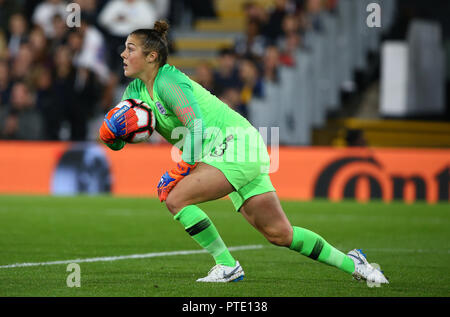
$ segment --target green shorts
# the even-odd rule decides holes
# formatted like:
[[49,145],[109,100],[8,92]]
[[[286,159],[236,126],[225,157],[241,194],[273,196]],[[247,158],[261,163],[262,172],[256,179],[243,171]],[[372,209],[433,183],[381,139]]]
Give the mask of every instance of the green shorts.
[[203,158],[203,162],[219,169],[235,189],[229,196],[237,212],[244,202],[251,197],[257,195],[269,192],[275,191],[269,176],[270,158],[263,140],[259,133],[255,128],[255,134],[252,133],[250,141],[248,138],[240,144],[239,136],[234,135],[227,137],[222,146],[217,149],[208,156]]
[[261,174],[249,183],[236,191],[231,193],[229,196],[237,212],[246,200],[251,197],[268,192],[276,191],[272,184],[270,178],[268,174]]

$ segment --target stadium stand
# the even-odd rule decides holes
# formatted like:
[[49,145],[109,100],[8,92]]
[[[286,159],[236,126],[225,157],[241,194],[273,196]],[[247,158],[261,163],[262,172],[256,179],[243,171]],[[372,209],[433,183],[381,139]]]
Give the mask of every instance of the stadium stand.
[[345,146],[349,145],[347,139],[349,132],[356,131],[360,131],[368,145],[376,147],[423,147],[425,148],[450,147],[450,123],[444,122],[432,122],[413,120],[377,120],[350,118],[352,119],[336,119],[330,120],[326,128],[313,131],[313,143],[316,145],[322,145]]
[[[230,0],[186,1],[143,0],[157,19],[168,19],[171,25],[171,53],[168,61],[205,86],[230,106],[245,116],[257,127],[279,127],[281,145],[347,145],[347,131],[362,130],[368,146],[448,146],[446,121],[445,107],[449,108],[445,93],[450,77],[450,44],[447,25],[442,15],[432,24],[425,24],[405,14],[411,9],[418,18],[433,18],[440,6],[429,7],[417,1],[391,0]],[[41,117],[42,133],[32,138],[52,140],[95,140],[98,127],[106,110],[118,102],[128,81],[114,69],[121,60],[106,57],[120,51],[120,46],[111,47],[110,35],[100,17],[109,2],[104,0],[73,1],[81,6],[83,20],[81,28],[67,28],[61,22],[66,18],[60,10],[68,1],[0,1],[1,26],[0,31],[0,122],[8,122],[8,132],[2,123],[1,139],[24,139],[27,135],[21,130],[18,119],[22,112],[12,108],[11,89],[17,82],[25,83],[33,101],[28,110]],[[383,44],[392,34],[409,45],[411,59],[420,62],[426,46],[428,56],[445,56],[446,65],[437,58],[409,71],[416,81],[411,81],[404,94],[414,96],[410,104],[421,110],[428,99],[438,111],[430,122],[420,120],[431,119],[423,115],[413,116],[384,117],[380,109],[383,95],[381,69]],[[42,7],[48,12],[54,12],[52,23],[45,24],[45,40],[33,17]],[[377,3],[382,10],[380,27],[367,27],[368,5]],[[83,100],[83,105],[72,104],[70,109],[60,104],[61,92],[71,90]],[[63,50],[73,62],[66,75],[65,65],[60,70],[57,56],[64,58]],[[89,121],[77,132],[70,126],[81,120]],[[20,21],[24,21],[25,32],[21,31]],[[422,36],[431,29],[433,36]],[[84,115],[72,118],[80,110]],[[374,98],[363,98],[372,93]],[[103,64],[102,69],[93,66]],[[427,71],[429,64],[433,71]],[[392,128],[397,125],[403,129]],[[89,51],[94,46],[95,52]]]

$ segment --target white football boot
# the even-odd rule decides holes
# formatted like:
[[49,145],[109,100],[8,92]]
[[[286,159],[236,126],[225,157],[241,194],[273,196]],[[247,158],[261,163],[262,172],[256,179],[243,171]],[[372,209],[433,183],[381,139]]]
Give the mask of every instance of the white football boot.
[[389,282],[386,278],[381,271],[375,268],[368,262],[364,253],[359,249],[353,249],[346,254],[354,261],[355,267],[355,272],[351,275],[357,280],[365,280],[368,282],[376,284],[389,284]]
[[209,272],[207,276],[203,278],[197,279],[197,282],[236,282],[241,281],[244,277],[244,272],[241,266],[237,260],[234,267],[231,267],[219,264],[215,265]]

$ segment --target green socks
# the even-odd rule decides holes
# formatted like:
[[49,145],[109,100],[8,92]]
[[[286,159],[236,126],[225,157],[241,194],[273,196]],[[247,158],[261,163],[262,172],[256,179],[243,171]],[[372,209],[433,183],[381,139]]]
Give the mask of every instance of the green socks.
[[329,244],[319,235],[309,230],[293,226],[293,240],[291,244],[290,249],[298,252],[315,260],[335,267],[350,274],[355,271],[354,262],[349,257]]
[[219,234],[216,228],[209,218],[201,209],[194,205],[190,205],[185,207],[174,216],[174,219],[179,221],[184,227],[186,231],[199,245],[205,249],[214,257],[216,264],[220,264],[228,266],[235,266],[236,262],[228,250],[225,244]]
[[[202,247],[206,250],[214,257],[216,264],[220,264],[228,266],[234,266],[236,262],[228,250],[214,225],[209,218],[201,209],[194,205],[186,206],[174,216],[174,219],[179,221],[184,227],[187,233]],[[335,267],[343,271],[351,274],[355,271],[354,263],[348,256],[332,246],[317,234],[309,230],[293,226],[293,239],[289,248],[311,258],[312,259]]]

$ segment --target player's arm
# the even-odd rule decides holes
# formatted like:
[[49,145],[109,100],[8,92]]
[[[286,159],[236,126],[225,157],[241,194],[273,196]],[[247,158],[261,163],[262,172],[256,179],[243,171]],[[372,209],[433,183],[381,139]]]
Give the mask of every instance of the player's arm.
[[193,93],[192,86],[185,80],[176,81],[170,78],[161,80],[158,84],[158,93],[162,98],[165,104],[175,113],[182,124],[187,128],[189,132],[186,136],[183,146],[182,161],[177,164],[177,167],[168,172],[164,173],[158,184],[158,196],[161,202],[165,200],[172,189],[181,179],[188,175],[193,168],[197,165],[201,158],[202,150],[203,123],[200,108]]
[[158,93],[162,98],[167,107],[172,110],[180,121],[188,130],[183,146],[182,160],[192,165],[201,160],[203,139],[203,124],[202,115],[198,103],[195,98],[191,84],[184,79],[176,80],[176,78],[162,79],[158,84]]
[[107,146],[112,150],[117,151],[118,151],[122,149],[125,145],[126,143],[124,140],[117,138],[112,142],[114,143],[108,143],[102,142]]

